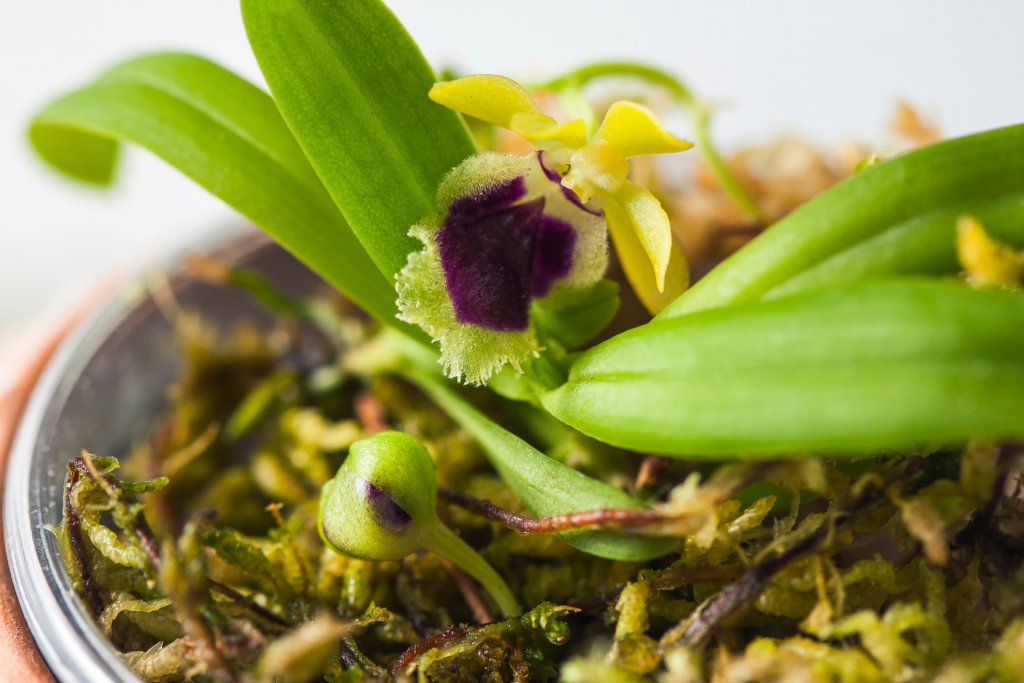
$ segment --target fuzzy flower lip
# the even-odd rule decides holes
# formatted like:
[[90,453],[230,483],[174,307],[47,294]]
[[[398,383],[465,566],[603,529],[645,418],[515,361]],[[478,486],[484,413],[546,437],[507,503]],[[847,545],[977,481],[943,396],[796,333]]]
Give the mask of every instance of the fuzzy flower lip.
[[447,220],[438,235],[438,245],[449,293],[458,321],[498,331],[523,331],[529,327],[529,304],[531,299],[546,296],[556,281],[566,276],[572,267],[576,233],[572,225],[544,213],[545,203],[543,198],[517,204],[527,193],[524,177],[518,177],[479,193],[460,198],[449,209]]
[[541,351],[532,313],[539,308],[557,309],[583,298],[603,278],[608,266],[608,230],[603,211],[584,205],[576,194],[564,186],[546,150],[523,156],[487,151],[471,156],[447,174],[438,189],[438,213],[426,217],[410,229],[410,235],[424,243],[423,249],[411,253],[396,281],[400,319],[419,326],[438,342],[446,374],[471,384],[483,384],[506,363],[521,372],[520,363]]
[[692,147],[692,143],[673,136],[664,129],[650,110],[636,103],[620,101],[611,106],[596,131],[588,137],[585,123],[581,118],[562,124],[542,112],[524,87],[512,80],[498,75],[473,75],[450,81],[435,83],[429,94],[432,100],[448,108],[510,130],[535,143],[545,154],[543,164],[560,176],[561,184],[575,194],[583,206],[595,201],[597,208],[612,207],[605,212],[613,233],[632,233],[642,249],[629,251],[627,269],[639,270],[638,258],[647,257],[658,293],[664,291],[667,271],[674,246],[668,217],[657,200],[649,191],[630,182],[628,158],[632,156],[681,152]]

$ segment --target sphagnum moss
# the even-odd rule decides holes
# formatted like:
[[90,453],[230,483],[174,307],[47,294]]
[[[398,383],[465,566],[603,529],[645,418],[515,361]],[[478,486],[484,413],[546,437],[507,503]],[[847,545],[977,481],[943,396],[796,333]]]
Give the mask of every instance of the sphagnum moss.
[[[1014,493],[1022,453],[1013,446],[975,441],[967,448],[860,462],[797,459],[726,465],[713,469],[680,460],[659,472],[644,527],[625,527],[610,517],[583,524],[679,537],[679,550],[647,562],[602,561],[544,534],[572,521],[531,522],[473,442],[427,398],[393,375],[338,375],[332,384],[319,380],[336,361],[306,358],[305,335],[323,335],[311,323],[282,318],[281,333],[261,338],[242,331],[219,343],[189,316],[177,325],[188,364],[157,439],[126,459],[128,476],[146,470],[154,479],[121,478],[115,458],[85,454],[71,462],[61,543],[70,573],[86,604],[131,667],[147,680],[377,680],[410,676],[423,680],[709,680],[929,680],[1013,680],[1022,673],[1019,564],[1024,547],[1024,507]],[[359,437],[371,436],[384,425],[415,435],[426,448],[442,492],[437,514],[505,579],[524,612],[504,618],[484,591],[433,552],[416,552],[369,560],[337,554],[323,544],[317,522],[317,496]],[[240,432],[209,431],[251,408],[271,377],[277,394]],[[607,459],[588,467],[601,479],[627,481],[638,475],[638,461]],[[366,333],[351,326],[339,353]],[[279,507],[285,478],[293,491]],[[502,421],[516,417],[493,405]],[[420,508],[402,499],[408,513]]]

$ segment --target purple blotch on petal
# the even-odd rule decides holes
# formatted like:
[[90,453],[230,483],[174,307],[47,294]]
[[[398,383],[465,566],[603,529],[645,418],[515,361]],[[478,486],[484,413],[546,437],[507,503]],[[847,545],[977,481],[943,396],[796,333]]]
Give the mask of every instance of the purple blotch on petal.
[[539,165],[547,178],[554,182],[561,183],[561,175],[555,170],[548,167],[544,161],[544,151],[538,151],[537,157]]
[[507,208],[525,196],[526,192],[525,178],[518,176],[504,183],[489,186],[482,189],[473,194],[460,198],[454,201],[448,211],[448,220],[473,221]]
[[412,521],[411,516],[386,493],[368,481],[360,478],[358,481],[361,488],[361,492],[375,521],[388,531],[396,534],[402,532]]
[[594,216],[602,216],[604,212],[592,209],[586,206],[575,192],[567,187],[561,186],[561,190],[566,199],[567,199],[573,204],[582,210]]
[[542,198],[485,215],[450,212],[438,235],[438,246],[447,289],[458,321],[498,331],[522,331],[528,329],[531,292],[531,275],[533,268],[535,244],[544,206]]
[[556,171],[548,167],[544,162],[543,151],[539,151],[537,156],[538,162],[543,172],[548,179],[557,184],[564,197],[577,207],[594,216],[600,216],[604,214],[601,211],[588,208],[574,191],[566,187],[561,184],[562,176]]
[[577,235],[573,227],[567,222],[548,216],[543,216],[538,227],[531,278],[531,293],[534,298],[546,296],[555,282],[569,274],[572,268]]

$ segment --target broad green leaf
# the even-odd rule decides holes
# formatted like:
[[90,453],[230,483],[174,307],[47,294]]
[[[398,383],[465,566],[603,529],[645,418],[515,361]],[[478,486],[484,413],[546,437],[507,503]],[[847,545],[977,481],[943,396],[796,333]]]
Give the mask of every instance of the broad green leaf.
[[391,280],[405,264],[408,253],[419,248],[407,232],[414,223],[437,210],[434,194],[445,173],[476,151],[465,126],[456,114],[430,101],[426,95],[436,78],[413,41],[390,11],[379,0],[242,0],[243,16],[252,48],[283,116],[333,198],[382,273]]
[[770,456],[805,453],[855,454],[964,441],[969,438],[1008,438],[1024,436],[1024,349],[1018,332],[1024,329],[1024,296],[1015,293],[974,290],[955,282],[901,281],[864,283],[812,291],[776,300],[729,306],[655,322],[619,335],[579,356],[567,383],[544,397],[544,406],[555,416],[588,435],[617,446],[647,452],[699,457]]
[[128,141],[150,150],[256,223],[337,288],[384,322],[394,322],[394,288],[382,277],[337,210],[266,93],[210,61],[192,55],[167,53],[140,57],[114,67],[90,85],[58,99],[46,106],[33,121],[29,134],[35,148],[51,165],[81,179],[103,184],[112,176],[118,141]]
[[868,168],[828,190],[785,217],[708,274],[658,315],[661,320],[695,311],[763,298],[775,293],[887,275],[955,273],[958,269],[953,252],[953,225],[961,213],[977,213],[985,223],[989,213],[1002,224],[992,226],[994,235],[1012,237],[1017,244],[1024,240],[1024,125],[1000,129],[939,143]]
[[120,147],[116,140],[91,133],[81,128],[42,124],[40,116],[29,130],[30,142],[41,157],[62,172],[75,179],[101,186],[109,184],[113,181],[119,155]]

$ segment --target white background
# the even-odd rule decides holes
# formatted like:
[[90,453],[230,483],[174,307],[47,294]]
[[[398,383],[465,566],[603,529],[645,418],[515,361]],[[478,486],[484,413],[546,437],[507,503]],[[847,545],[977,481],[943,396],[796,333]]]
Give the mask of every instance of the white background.
[[[454,65],[465,71],[496,72],[523,78],[542,77],[594,59],[627,58],[646,60],[678,72],[702,95],[722,105],[714,133],[726,143],[764,138],[784,130],[831,142],[846,136],[868,139],[880,137],[896,98],[906,98],[940,120],[946,133],[959,134],[1024,120],[1024,3],[1012,1],[896,0],[709,0],[705,2],[572,0],[393,0],[390,4],[436,66]],[[204,54],[258,82],[261,78],[246,43],[237,5],[233,0],[0,0],[0,329],[32,316],[69,290],[84,289],[104,275],[136,267],[168,247],[232,218],[229,210],[147,154],[133,150],[125,155],[116,188],[99,192],[58,178],[34,159],[23,137],[31,113],[50,97],[83,82],[114,61],[146,51],[184,49]]]

